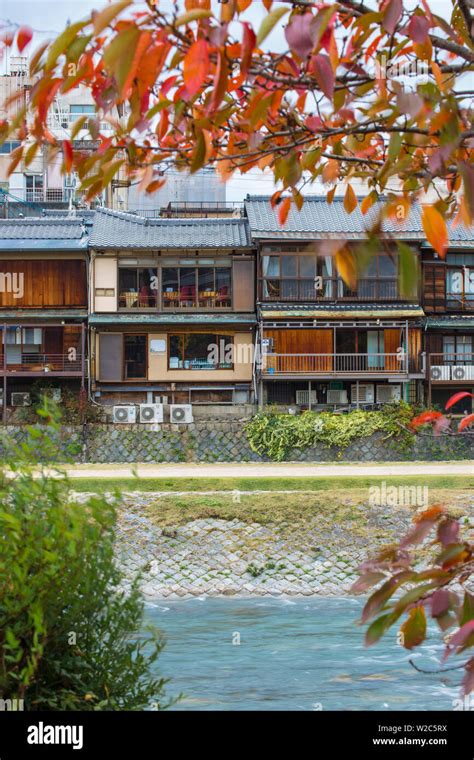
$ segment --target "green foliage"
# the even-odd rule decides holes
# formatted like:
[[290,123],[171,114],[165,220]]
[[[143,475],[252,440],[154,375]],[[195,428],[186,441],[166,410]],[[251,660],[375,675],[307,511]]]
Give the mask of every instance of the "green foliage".
[[30,440],[10,453],[0,480],[0,699],[24,699],[26,710],[140,710],[162,698],[164,680],[151,676],[150,669],[160,653],[163,643],[157,631],[152,630],[138,638],[142,623],[144,605],[136,581],[126,592],[123,573],[114,561],[115,517],[116,496],[113,504],[100,495],[82,504],[75,502],[67,478],[58,471],[53,478],[42,469],[32,471],[38,444],[55,448],[47,432],[58,424],[53,419],[41,434],[35,429],[30,429]]
[[[64,425],[76,425],[85,422],[100,422],[103,417],[103,411],[99,406],[92,403],[87,399],[87,395],[62,385],[61,390],[61,402],[57,404],[61,412],[62,421]],[[56,406],[52,400],[52,392],[59,386],[53,382],[42,379],[31,386],[32,405],[24,407],[19,407],[15,412],[15,419],[21,424],[31,424],[38,421],[38,415],[45,406]]]
[[263,411],[254,416],[246,426],[246,433],[252,450],[261,455],[265,455],[275,461],[282,461],[293,449],[313,447],[316,443],[322,443],[328,447],[338,447],[340,455],[354,441],[368,437],[380,431],[387,438],[396,438],[399,444],[406,444],[414,440],[414,436],[405,429],[415,414],[413,408],[405,403],[384,406],[380,411],[355,410],[344,414],[336,414],[332,412],[315,412],[307,411],[300,415],[294,415]]

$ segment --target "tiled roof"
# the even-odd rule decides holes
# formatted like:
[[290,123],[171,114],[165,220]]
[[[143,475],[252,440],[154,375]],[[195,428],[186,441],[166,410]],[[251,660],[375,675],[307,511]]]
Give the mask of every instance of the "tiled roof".
[[[278,206],[272,210],[269,197],[259,196],[248,196],[245,202],[245,206],[252,237],[256,239],[314,240],[331,238],[336,239],[361,239],[377,219],[383,200],[373,205],[366,215],[362,214],[359,205],[350,215],[345,211],[342,198],[336,198],[329,204],[325,198],[307,196],[300,212],[293,204],[285,225],[281,226],[278,220]],[[383,225],[384,232],[400,239],[419,241],[425,241],[421,220],[420,206],[414,206],[407,220],[402,223],[386,220]],[[469,229],[460,226],[450,230],[450,242],[470,243],[474,244],[474,228]]]
[[111,313],[109,314],[93,314],[89,316],[89,323],[101,325],[112,324],[143,325],[168,324],[194,324],[213,325],[236,324],[256,324],[256,317],[251,314],[241,314],[237,313],[231,314],[205,314],[201,313],[193,314],[164,314],[160,313],[148,314]]
[[285,303],[266,303],[259,306],[262,318],[293,317],[307,318],[340,317],[373,317],[377,318],[396,317],[421,317],[425,315],[420,305],[397,303],[392,304],[362,303],[353,303],[355,304],[337,303],[324,304],[320,303],[291,304]]
[[180,248],[248,248],[252,246],[247,222],[243,218],[182,219],[148,218],[129,213],[117,212],[106,209],[97,209],[90,242],[93,248],[118,248],[122,249],[143,248],[161,249]]
[[427,317],[424,321],[424,325],[428,328],[451,328],[474,329],[474,315],[457,314],[459,315],[447,315],[432,317]]
[[20,250],[31,249],[35,250],[86,249],[88,241],[88,228],[82,217],[68,218],[31,217],[27,218],[4,219],[0,220],[0,250]]

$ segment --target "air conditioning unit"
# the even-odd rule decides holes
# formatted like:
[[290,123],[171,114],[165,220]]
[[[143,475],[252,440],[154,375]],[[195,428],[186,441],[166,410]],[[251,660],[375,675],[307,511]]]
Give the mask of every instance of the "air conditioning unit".
[[176,405],[170,404],[170,422],[175,423],[188,424],[193,422],[192,405],[188,404],[182,405]]
[[474,380],[474,367],[469,365],[456,365],[451,368],[451,380]]
[[31,406],[31,393],[23,393],[15,392],[11,394],[11,402],[12,406],[19,407]]
[[435,366],[431,366],[430,373],[431,379],[432,381],[443,380],[451,380],[450,374],[451,366],[437,365],[433,365]]
[[333,389],[327,391],[327,398],[326,400],[328,404],[347,404],[348,400],[347,391],[345,390],[331,390]]
[[118,424],[136,423],[136,407],[131,405],[121,405],[119,406],[113,406],[113,422]]
[[401,399],[401,385],[394,384],[392,385],[377,385],[376,390],[376,397],[377,403],[388,403],[399,402]]
[[163,423],[163,405],[160,403],[151,403],[149,404],[140,404],[140,423]]
[[[309,405],[310,401],[310,390],[296,390],[296,405]],[[317,404],[317,396],[316,391],[312,390],[311,393],[311,404]]]
[[356,384],[351,385],[351,403],[374,403],[375,398],[374,391],[374,384],[370,384],[360,383],[358,387]]

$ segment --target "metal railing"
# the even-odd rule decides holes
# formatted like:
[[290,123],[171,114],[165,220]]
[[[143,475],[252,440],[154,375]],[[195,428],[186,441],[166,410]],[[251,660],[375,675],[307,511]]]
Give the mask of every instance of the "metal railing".
[[323,278],[322,287],[317,287],[318,283],[315,278],[302,279],[280,278],[263,278],[262,283],[262,301],[298,302],[305,301],[351,301],[355,300],[370,301],[387,301],[407,300],[400,296],[397,279],[384,280],[368,279],[359,279],[356,290],[351,290],[340,280],[336,278]]
[[5,354],[0,355],[0,371],[2,374],[7,373],[25,372],[32,373],[81,373],[83,364],[81,355],[77,352],[76,354],[68,353],[64,354],[46,353],[22,354],[20,362],[8,362],[8,356],[5,364]]
[[262,373],[267,375],[300,374],[309,374],[313,375],[322,374],[368,374],[373,373],[404,374],[408,373],[408,358],[402,353],[352,354],[270,354],[263,354],[262,367]]

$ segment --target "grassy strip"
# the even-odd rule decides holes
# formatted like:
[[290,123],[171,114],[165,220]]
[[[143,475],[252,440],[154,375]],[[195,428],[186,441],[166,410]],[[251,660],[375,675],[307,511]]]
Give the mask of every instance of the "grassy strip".
[[161,492],[165,491],[176,492],[233,491],[275,491],[330,492],[343,497],[347,489],[364,491],[367,499],[367,490],[373,486],[380,486],[383,482],[388,487],[428,486],[430,490],[456,491],[463,490],[470,491],[474,496],[474,476],[453,476],[412,475],[408,476],[364,477],[343,478],[326,477],[315,477],[293,478],[289,477],[229,478],[107,478],[78,478],[72,480],[74,491],[100,493],[117,489],[121,491]]

